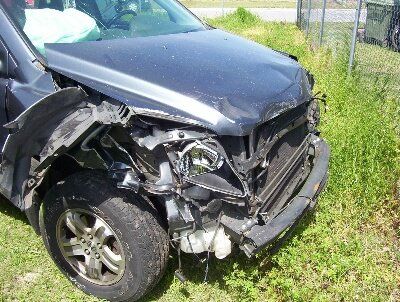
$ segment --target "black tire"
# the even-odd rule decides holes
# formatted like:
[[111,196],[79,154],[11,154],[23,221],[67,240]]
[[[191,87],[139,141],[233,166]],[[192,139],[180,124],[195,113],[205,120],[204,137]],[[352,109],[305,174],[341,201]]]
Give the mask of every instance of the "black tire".
[[[47,250],[59,268],[76,286],[84,291],[97,297],[107,299],[111,301],[135,301],[142,297],[159,281],[163,274],[167,264],[169,249],[169,241],[168,236],[159,219],[156,210],[145,199],[126,190],[121,190],[101,172],[86,171],[77,173],[54,186],[47,194],[41,209],[40,222],[41,233]],[[56,236],[56,225],[60,216],[67,210],[77,208],[93,213],[105,221],[116,234],[121,244],[125,258],[125,269],[120,280],[114,284],[106,285],[99,285],[91,282],[79,274],[66,259],[60,250]]]

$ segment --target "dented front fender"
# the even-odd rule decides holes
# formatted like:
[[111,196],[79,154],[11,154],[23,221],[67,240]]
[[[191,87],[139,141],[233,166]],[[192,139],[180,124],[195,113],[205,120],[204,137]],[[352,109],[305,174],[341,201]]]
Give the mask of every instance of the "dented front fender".
[[5,126],[12,132],[7,138],[3,151],[3,160],[1,166],[0,181],[2,193],[16,206],[21,209],[25,209],[25,203],[23,198],[31,167],[32,157],[39,162],[32,176],[42,177],[37,173],[49,166],[52,162],[71,148],[82,139],[89,129],[97,123],[102,124],[114,124],[123,125],[129,120],[133,113],[129,108],[116,101],[106,101],[99,103],[93,102],[88,96],[83,89],[72,87],[60,90],[42,99],[27,109],[13,121]]

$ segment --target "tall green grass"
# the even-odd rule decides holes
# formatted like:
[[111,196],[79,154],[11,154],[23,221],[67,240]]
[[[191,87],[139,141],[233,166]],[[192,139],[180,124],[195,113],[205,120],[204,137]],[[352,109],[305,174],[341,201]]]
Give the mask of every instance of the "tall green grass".
[[[301,64],[313,73],[317,81],[315,91],[322,91],[328,95],[328,112],[324,114],[321,128],[324,136],[330,142],[332,149],[331,180],[328,192],[336,194],[345,192],[357,199],[357,204],[363,207],[369,213],[379,207],[381,201],[389,197],[396,179],[399,175],[399,142],[395,129],[400,125],[399,104],[399,97],[391,96],[385,81],[380,78],[375,79],[371,78],[364,84],[361,71],[354,72],[351,77],[347,76],[347,53],[344,51],[333,56],[328,49],[313,50],[308,45],[306,40],[294,25],[264,22],[244,9],[239,8],[234,14],[211,21],[216,26],[249,38],[274,49],[282,50],[297,56]],[[392,62],[387,62],[389,68]]]
[[395,130],[400,126],[399,97],[390,93],[383,79],[370,77],[365,83],[361,69],[347,77],[347,52],[332,54],[329,49],[311,49],[304,37],[294,25],[263,22],[243,9],[238,9],[234,14],[211,21],[213,25],[254,40],[258,43],[296,55],[300,62],[314,74],[317,82],[315,91],[320,90],[328,95],[328,108],[322,119],[321,129],[323,137],[329,142],[332,150],[329,185],[320,200],[317,212],[307,218],[299,228],[296,235],[276,256],[263,258],[263,265],[259,266],[259,259],[248,265],[240,259],[232,268],[230,262],[225,268],[229,266],[226,284],[241,298],[293,301],[350,301],[354,300],[379,301],[400,300],[400,277],[399,268],[400,264],[398,220],[399,206],[394,196],[400,173],[399,156],[399,137]]

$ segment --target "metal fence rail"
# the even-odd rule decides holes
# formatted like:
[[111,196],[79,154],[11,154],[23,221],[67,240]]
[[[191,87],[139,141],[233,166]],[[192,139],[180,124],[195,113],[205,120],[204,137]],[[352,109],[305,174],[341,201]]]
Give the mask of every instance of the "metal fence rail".
[[297,7],[297,25],[303,31],[314,46],[326,45],[337,51],[346,52],[348,56],[349,72],[357,70],[367,78],[388,83],[398,94],[400,85],[400,0],[298,0]]

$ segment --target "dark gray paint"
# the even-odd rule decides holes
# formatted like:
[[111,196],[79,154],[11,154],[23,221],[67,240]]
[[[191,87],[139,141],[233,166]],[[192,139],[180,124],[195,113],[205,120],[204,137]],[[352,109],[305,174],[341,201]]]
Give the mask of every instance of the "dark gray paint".
[[[24,39],[23,35],[13,25],[0,6],[0,36],[3,41],[4,46],[9,54],[7,58],[7,74],[0,75],[0,78],[7,79],[0,84],[0,89],[7,89],[7,100],[6,105],[8,116],[8,121],[15,119],[18,115],[41,99],[50,94],[55,92],[52,78],[50,73],[46,72],[34,55],[29,45]],[[1,114],[5,114],[4,110]]]
[[2,160],[0,177],[1,193],[12,201],[18,208],[23,208],[23,200],[22,200],[24,184],[26,182],[31,164],[31,158],[41,152],[51,136],[63,119],[70,113],[77,111],[78,105],[81,104],[85,96],[82,90],[75,88],[66,88],[50,95],[44,98],[30,107],[15,120],[7,125],[14,132],[9,135],[3,148]]
[[[6,88],[8,80],[0,77],[0,121],[1,125],[3,125],[7,123],[7,118],[5,108],[5,102]],[[5,141],[8,134],[8,130],[6,128],[2,127],[0,129],[0,144],[3,145]]]
[[121,101],[132,107],[137,113],[176,119],[206,127],[221,135],[247,135],[258,124],[273,117],[310,99],[310,87],[305,71],[296,61],[263,46],[219,30],[207,30],[197,32],[160,36],[67,44],[46,44],[46,51],[50,68],[104,94]]
[[[276,52],[257,44],[218,30],[206,30],[199,32],[162,36],[91,42],[72,44],[57,44],[47,45],[48,64],[49,68],[122,102],[132,107],[136,113],[176,120],[200,125],[210,129],[221,135],[248,135],[256,125],[310,99],[310,86],[305,72],[297,62]],[[36,135],[22,135],[19,115],[23,112],[31,112],[35,108],[47,107],[52,102],[55,110],[74,95],[60,97],[65,91],[56,93],[51,74],[43,68],[33,53],[30,45],[11,23],[0,8],[0,33],[10,54],[8,67],[8,78],[4,77],[0,85],[3,103],[5,92],[8,96],[1,113],[4,118],[6,109],[8,113],[7,122],[16,119],[15,123],[9,123],[12,132],[19,130],[18,138],[11,135],[5,147],[3,157],[0,191],[18,206],[23,207],[20,197],[30,162],[31,152],[39,146],[24,148],[28,140],[35,140],[49,134],[48,132]],[[47,128],[52,130],[57,123]]]

